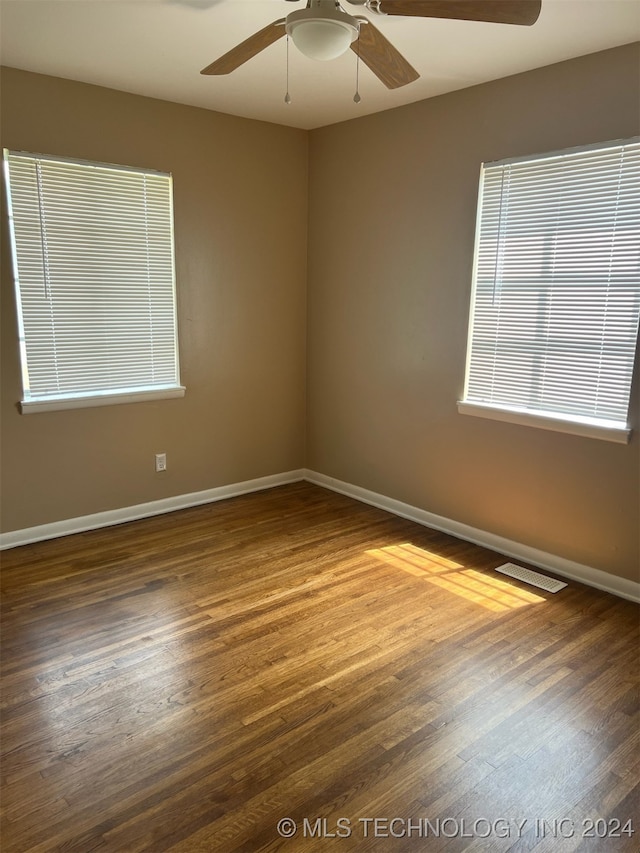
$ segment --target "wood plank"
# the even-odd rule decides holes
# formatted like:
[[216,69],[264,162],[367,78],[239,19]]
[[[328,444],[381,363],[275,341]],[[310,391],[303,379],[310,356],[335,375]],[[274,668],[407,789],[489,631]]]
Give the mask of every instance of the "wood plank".
[[[303,482],[252,495],[4,552],[2,577],[2,853],[210,851],[343,850],[554,850],[552,838],[536,836],[534,820],[614,819],[640,821],[637,786],[639,713],[638,607],[574,582],[554,596],[493,573],[506,557],[425,528]],[[436,838],[373,836],[364,837],[361,818],[446,819],[527,821],[521,838]],[[344,816],[351,820],[351,837],[319,839],[303,832],[304,824],[329,833]],[[295,839],[280,838],[276,823],[288,815],[300,824]],[[606,849],[635,851],[638,837],[621,836]],[[578,838],[563,842],[562,849],[591,850]]]

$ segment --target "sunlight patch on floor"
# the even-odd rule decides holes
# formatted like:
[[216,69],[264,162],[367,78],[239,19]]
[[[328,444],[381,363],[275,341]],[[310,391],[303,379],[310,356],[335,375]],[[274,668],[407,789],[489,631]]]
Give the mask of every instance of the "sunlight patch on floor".
[[504,612],[545,601],[544,597],[522,589],[486,573],[471,569],[465,569],[463,565],[435,553],[430,552],[408,543],[369,550],[366,553],[385,563],[415,576],[420,577],[437,586],[495,612]]

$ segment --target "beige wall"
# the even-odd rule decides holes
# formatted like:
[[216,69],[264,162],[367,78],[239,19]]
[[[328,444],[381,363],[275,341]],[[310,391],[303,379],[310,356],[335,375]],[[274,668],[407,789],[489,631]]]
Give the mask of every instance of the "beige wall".
[[[173,172],[181,368],[187,395],[182,399],[22,416],[15,407],[21,396],[13,291],[4,207],[2,218],[2,526],[9,531],[292,470],[304,465],[307,182],[307,133],[49,77],[4,69],[2,77],[2,143],[4,147],[157,169]],[[154,453],[163,451],[168,455],[168,472],[158,476],[154,470]]]
[[637,578],[639,559],[639,378],[636,370],[631,420],[636,432],[628,446],[459,415],[455,407],[463,388],[478,176],[481,162],[631,136],[639,132],[638,49],[632,46],[585,57],[311,133],[308,318],[308,467],[423,509],[626,578]]
[[[631,418],[635,431],[628,446],[461,416],[455,408],[463,383],[478,175],[480,162],[638,134],[638,46],[593,55],[380,114],[307,133],[7,69],[3,75],[2,144],[7,147],[157,168],[174,174],[181,362],[187,393],[185,399],[24,416],[17,413],[20,384],[11,276],[5,243],[2,271],[2,525],[7,531],[200,490],[305,466],[429,511],[627,578],[636,578],[639,560],[640,384],[636,371]],[[153,453],[168,452],[169,472],[159,476],[153,472]]]

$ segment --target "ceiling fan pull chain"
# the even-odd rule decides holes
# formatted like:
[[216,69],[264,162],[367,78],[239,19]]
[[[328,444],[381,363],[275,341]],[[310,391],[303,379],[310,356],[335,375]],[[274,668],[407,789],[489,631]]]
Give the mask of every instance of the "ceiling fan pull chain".
[[356,89],[353,100],[358,105],[361,101],[361,97],[359,93],[359,70],[360,60],[359,43],[360,35],[358,31],[358,50],[356,53]]
[[291,104],[291,97],[289,91],[289,44],[290,38],[288,34],[286,36],[286,93],[284,99],[285,104]]

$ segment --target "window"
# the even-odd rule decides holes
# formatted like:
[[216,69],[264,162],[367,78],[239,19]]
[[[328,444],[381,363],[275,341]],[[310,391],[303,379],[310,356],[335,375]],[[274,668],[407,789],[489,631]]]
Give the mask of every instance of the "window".
[[17,300],[23,388],[22,413],[63,408],[100,405],[184,395],[184,389],[179,382],[173,248],[172,187],[170,175],[115,166],[5,151],[4,155]]
[[460,412],[624,442],[629,438],[627,418],[640,311],[640,141],[636,139],[534,157],[484,164],[481,173],[472,297],[464,397],[458,406]]

